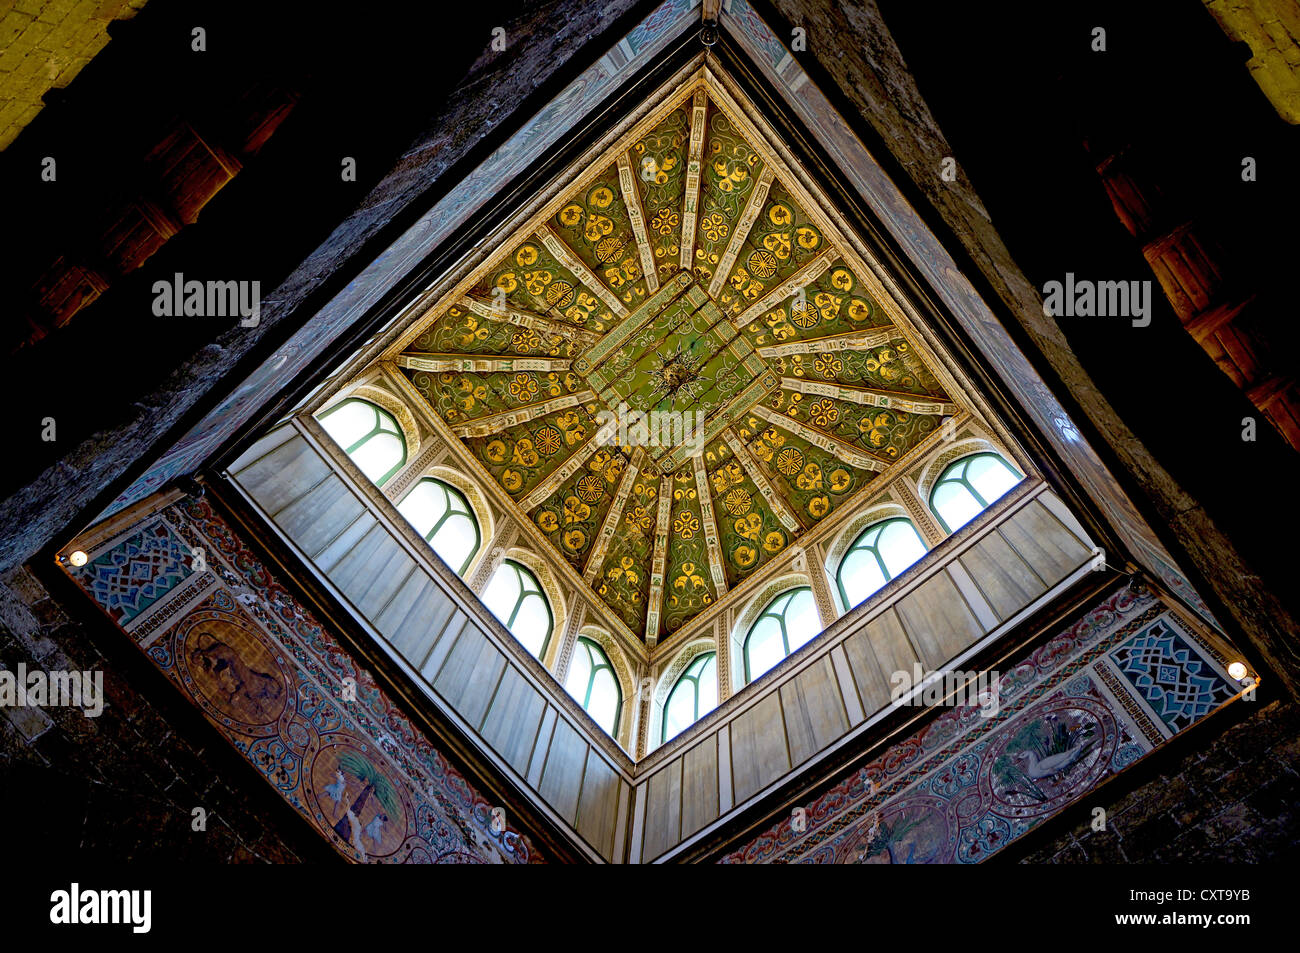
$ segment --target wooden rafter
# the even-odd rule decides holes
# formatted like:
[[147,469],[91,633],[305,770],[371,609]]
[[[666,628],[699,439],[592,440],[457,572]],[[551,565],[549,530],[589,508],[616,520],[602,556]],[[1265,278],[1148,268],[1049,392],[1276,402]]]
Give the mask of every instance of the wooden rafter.
[[588,330],[548,317],[508,305],[499,308],[494,303],[466,295],[460,299],[459,304],[474,313],[489,320],[493,320],[552,334],[587,345],[595,343],[602,336],[597,332]]
[[954,403],[929,399],[914,395],[858,386],[846,385],[834,381],[824,382],[793,377],[782,377],[781,384],[784,389],[805,394],[822,396],[866,406],[895,409],[911,413],[931,415],[952,415],[959,409]]
[[557,260],[569,270],[577,280],[590,289],[619,317],[625,317],[629,312],[628,308],[610,288],[574,253],[557,233],[547,224],[536,232],[537,238]]
[[604,518],[598,535],[588,559],[584,573],[584,579],[590,585],[594,585],[614,537],[636,479],[644,460],[644,451],[638,447],[633,453],[628,465],[624,471],[611,505]]
[[682,269],[693,270],[695,241],[700,185],[702,177],[702,159],[707,109],[707,94],[704,88],[697,88],[693,94],[688,157],[682,204],[682,222],[680,264]]
[[663,599],[672,494],[672,476],[668,475],[661,478],[659,503],[655,528],[654,550],[645,634],[646,646],[653,647],[657,641]]
[[752,408],[751,413],[773,425],[781,427],[808,441],[809,443],[835,455],[846,463],[859,468],[883,473],[891,463],[862,449],[807,425],[800,421],[774,411],[760,403]]
[[891,325],[886,327],[866,329],[845,334],[800,340],[784,343],[757,347],[756,351],[761,356],[770,358],[797,355],[828,353],[845,350],[870,350],[897,341],[906,341],[899,329]]
[[447,372],[482,373],[503,372],[507,373],[535,371],[542,372],[560,372],[570,370],[571,359],[472,355],[466,354],[419,352],[408,351],[397,356],[394,362],[398,367],[429,372]]
[[758,216],[766,199],[775,175],[770,166],[765,166],[734,230],[730,241],[719,261],[708,289],[709,296],[716,299],[732,268],[741,248]]
[[594,393],[588,389],[583,391],[546,400],[530,406],[525,406],[452,425],[452,432],[463,438],[487,436],[498,433],[510,427],[537,419],[550,413],[574,407],[594,399]]
[[723,433],[724,440],[772,510],[778,518],[789,530],[797,532],[800,528],[799,523],[793,512],[768,479],[761,466],[744,443],[732,429],[728,428]]
[[699,497],[703,527],[710,564],[711,575],[715,586],[716,595],[720,596],[727,590],[727,586],[718,529],[707,477],[703,454],[695,454],[692,459],[697,492]]
[[647,284],[647,293],[652,294],[659,289],[659,280],[653,252],[646,227],[643,207],[629,153],[625,151],[619,154],[618,164],[619,172],[619,182],[623,200],[638,247],[642,271]]
[[743,327],[776,305],[781,300],[791,297],[825,273],[839,254],[835,247],[829,246],[808,262],[786,281],[774,288],[745,311],[732,319],[735,327]]

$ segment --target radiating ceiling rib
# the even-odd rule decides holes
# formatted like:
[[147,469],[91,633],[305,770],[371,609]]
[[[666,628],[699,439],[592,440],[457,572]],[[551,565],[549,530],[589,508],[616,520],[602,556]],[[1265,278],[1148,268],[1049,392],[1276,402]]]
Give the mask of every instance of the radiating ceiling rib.
[[642,271],[647,284],[647,293],[652,294],[659,289],[659,279],[653,253],[646,227],[643,207],[629,153],[625,151],[620,153],[618,161],[620,189],[625,207],[638,247]]
[[775,306],[784,299],[792,297],[801,289],[805,288],[827,271],[833,261],[840,256],[838,251],[828,243],[828,247],[807,263],[785,282],[773,289],[742,313],[732,319],[736,327],[743,327]]
[[493,302],[484,300],[466,295],[459,300],[461,305],[476,314],[489,320],[499,321],[552,334],[588,345],[595,343],[602,336],[597,332],[588,330],[548,317],[519,309],[511,305],[498,306]]
[[556,411],[572,408],[595,398],[595,394],[588,389],[572,394],[566,395],[459,423],[452,426],[452,432],[461,438],[486,436],[499,433],[508,428],[534,420]]
[[702,168],[702,158],[708,98],[704,88],[697,88],[693,95],[688,160],[685,187],[683,196],[680,264],[683,269],[693,268],[697,216]]
[[822,396],[866,406],[895,409],[911,413],[930,415],[950,415],[959,411],[957,405],[950,402],[930,400],[920,396],[852,385],[841,384],[835,381],[825,382],[793,377],[783,377],[780,384],[787,390],[805,394]]
[[735,225],[729,244],[720,259],[708,290],[709,295],[716,299],[731,271],[742,246],[761,211],[774,179],[774,171],[766,166],[760,174],[749,200],[739,220]]
[[615,535],[633,486],[645,459],[644,449],[638,448],[633,452],[630,462],[624,471],[611,506],[606,513],[599,532],[588,558],[583,577],[589,585],[593,584],[599,574],[612,541]]

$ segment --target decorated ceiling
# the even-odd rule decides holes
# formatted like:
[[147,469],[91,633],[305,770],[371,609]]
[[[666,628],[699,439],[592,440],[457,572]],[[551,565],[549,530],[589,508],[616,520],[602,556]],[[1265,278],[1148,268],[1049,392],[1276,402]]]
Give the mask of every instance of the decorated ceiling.
[[515,505],[625,625],[652,645],[670,636],[836,511],[861,503],[872,482],[959,409],[892,314],[880,285],[833,231],[829,218],[769,149],[748,114],[703,70],[627,132],[597,163],[573,171],[571,184],[503,244],[482,268],[427,311],[395,360],[401,371]]

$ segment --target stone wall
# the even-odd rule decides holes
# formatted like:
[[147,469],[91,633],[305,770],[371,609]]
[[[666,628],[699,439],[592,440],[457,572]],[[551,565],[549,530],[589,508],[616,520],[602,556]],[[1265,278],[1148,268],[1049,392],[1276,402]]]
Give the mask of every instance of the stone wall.
[[[96,719],[75,708],[0,708],[0,802],[12,821],[6,838],[21,854],[26,846],[43,854],[80,854],[110,861],[153,859],[195,862],[296,862],[332,858],[332,853],[245,768],[231,750],[172,694],[173,690],[142,665],[130,666],[124,654],[135,651],[126,641],[108,642],[102,636],[109,626],[88,625],[73,618],[90,608],[87,602],[66,605],[46,589],[27,566],[6,574],[0,587],[0,666],[13,672],[21,662],[30,670],[102,671],[106,706]],[[198,806],[207,812],[206,831],[192,831],[192,812]]]
[[[1176,758],[1165,760],[1159,775],[1128,791],[1108,791],[1082,805],[1076,826],[1037,845],[1020,860],[1024,863],[1130,863],[1213,862],[1246,863],[1293,861],[1300,857],[1300,705],[1290,701],[1259,701],[1257,711],[1215,736],[1207,725],[1211,739]],[[1091,829],[1092,808],[1103,807],[1108,815],[1105,832]]]

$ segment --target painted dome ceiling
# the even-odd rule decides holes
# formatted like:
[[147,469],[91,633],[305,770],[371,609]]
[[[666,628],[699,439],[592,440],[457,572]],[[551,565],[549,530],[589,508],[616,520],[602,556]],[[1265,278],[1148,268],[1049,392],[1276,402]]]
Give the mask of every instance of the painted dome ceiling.
[[[396,365],[516,506],[516,519],[532,522],[617,618],[651,645],[668,637],[837,510],[860,504],[873,481],[958,409],[897,321],[882,288],[764,141],[735,101],[705,69],[631,128],[597,163],[574,171],[570,183],[450,295],[436,302],[406,337]],[[659,427],[633,417],[658,411]]]

